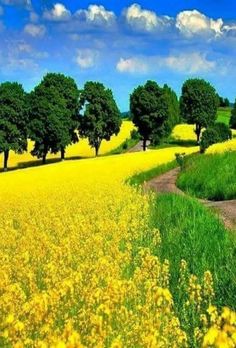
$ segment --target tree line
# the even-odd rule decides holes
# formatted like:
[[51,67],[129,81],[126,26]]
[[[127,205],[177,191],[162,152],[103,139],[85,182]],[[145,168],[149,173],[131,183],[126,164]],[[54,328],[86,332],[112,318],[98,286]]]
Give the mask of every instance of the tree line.
[[[0,153],[4,153],[4,170],[6,170],[10,151],[21,153],[27,150],[27,142],[29,138],[35,143],[31,154],[41,159],[44,164],[48,153],[61,153],[61,159],[65,159],[66,146],[78,142],[80,138],[87,138],[91,147],[95,149],[95,153],[97,157],[102,140],[110,140],[111,136],[119,133],[122,121],[122,117],[111,90],[105,87],[102,83],[89,81],[84,85],[83,89],[79,89],[73,78],[57,73],[48,73],[43,79],[30,93],[26,93],[21,84],[14,82],[5,82],[0,85]],[[154,81],[147,81],[144,85],[136,87],[130,96],[130,116],[137,128],[143,142],[143,150],[145,150],[148,139],[153,144],[158,144],[170,135],[174,125],[184,122],[195,124],[196,139],[199,143],[202,129],[212,127],[216,121],[217,109],[220,104],[220,99],[213,86],[205,80],[199,79],[189,79],[184,83],[180,99],[168,85],[160,86]],[[236,120],[236,104],[231,118]]]

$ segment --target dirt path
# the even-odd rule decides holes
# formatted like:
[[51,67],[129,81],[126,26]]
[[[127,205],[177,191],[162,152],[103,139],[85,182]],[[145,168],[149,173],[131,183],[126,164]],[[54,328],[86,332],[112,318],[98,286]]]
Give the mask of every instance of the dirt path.
[[[143,151],[143,142],[141,141],[139,141],[135,146],[128,150],[129,153],[135,152],[139,152]],[[150,144],[150,141],[147,141],[147,148]]]
[[[179,167],[172,170],[153,179],[146,183],[145,182],[144,190],[153,190],[160,193],[173,193],[183,195],[187,195],[176,186],[177,177],[179,173]],[[200,202],[206,206],[212,209],[217,213],[224,223],[227,228],[231,229],[235,229],[236,225],[236,200],[224,201],[218,201],[216,202],[199,199]]]

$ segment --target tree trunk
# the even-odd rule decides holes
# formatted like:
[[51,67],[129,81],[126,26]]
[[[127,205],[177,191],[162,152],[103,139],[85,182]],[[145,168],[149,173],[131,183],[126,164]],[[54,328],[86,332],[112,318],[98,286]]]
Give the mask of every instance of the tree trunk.
[[95,155],[97,158],[99,151],[99,146],[97,144],[95,147]]
[[44,153],[42,159],[42,164],[46,164],[46,159],[47,153]]
[[145,139],[143,139],[143,151],[146,151],[146,146],[147,140]]
[[199,145],[200,141],[201,127],[201,125],[197,124],[196,125],[196,130],[195,130],[197,137],[197,142]]
[[63,161],[65,158],[65,148],[61,148],[61,160]]
[[8,166],[6,165],[8,165],[9,151],[10,150],[6,150],[5,152],[4,150],[4,172],[6,172],[8,170]]

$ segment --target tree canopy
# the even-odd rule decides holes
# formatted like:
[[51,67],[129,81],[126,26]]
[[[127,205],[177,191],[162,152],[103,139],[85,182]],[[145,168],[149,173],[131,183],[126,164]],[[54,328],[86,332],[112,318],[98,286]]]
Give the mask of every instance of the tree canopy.
[[79,91],[74,80],[61,74],[50,73],[46,75],[42,81],[29,96],[30,134],[31,139],[36,142],[32,154],[40,158],[45,162],[47,152],[56,153],[61,150],[61,158],[64,159],[65,149],[68,145],[79,140],[76,131],[78,127],[78,122],[79,104],[78,100],[79,96]]
[[[138,86],[133,92],[130,97],[130,110],[134,124],[136,125],[143,140],[143,149],[146,150],[146,143],[148,139],[154,142],[159,142],[164,137],[168,135],[176,121],[175,120],[175,114],[178,119],[178,113],[177,98],[171,89],[166,85],[162,89],[155,81],[147,81],[144,86]],[[173,118],[170,117],[171,114]]]
[[217,116],[218,98],[216,92],[214,88],[211,84],[206,81],[202,79],[188,79],[184,84],[182,88],[182,95],[180,99],[180,109],[182,118],[187,121],[187,123],[196,125],[196,130],[197,140],[199,143],[201,131],[203,127],[208,127],[214,124]]
[[80,136],[88,138],[89,143],[91,147],[95,148],[96,157],[98,154],[99,150],[102,140],[106,140],[109,141],[112,135],[117,135],[119,132],[121,124],[121,117],[120,112],[117,106],[115,101],[111,90],[104,87],[104,85],[98,82],[90,82],[92,81],[86,83],[82,92],[80,96],[80,106],[83,113],[80,118],[80,122],[79,131]]
[[25,93],[23,89],[22,85],[15,82],[5,82],[0,85],[0,152],[4,152],[4,169],[6,172],[8,163],[9,151],[11,150],[17,153],[21,153],[27,150],[27,116],[25,100]]

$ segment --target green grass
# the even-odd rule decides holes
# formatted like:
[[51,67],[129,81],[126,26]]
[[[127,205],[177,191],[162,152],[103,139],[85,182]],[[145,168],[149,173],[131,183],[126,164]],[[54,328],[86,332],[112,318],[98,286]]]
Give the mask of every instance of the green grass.
[[185,167],[178,177],[177,186],[189,194],[196,197],[217,201],[224,200],[236,199],[236,152],[227,152],[222,154],[200,155],[190,158],[186,162]]
[[229,125],[231,114],[231,108],[219,108],[217,112],[217,121],[219,122],[226,123],[224,124]]

